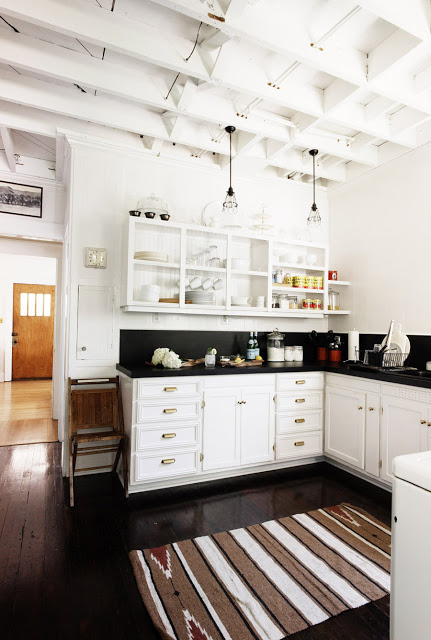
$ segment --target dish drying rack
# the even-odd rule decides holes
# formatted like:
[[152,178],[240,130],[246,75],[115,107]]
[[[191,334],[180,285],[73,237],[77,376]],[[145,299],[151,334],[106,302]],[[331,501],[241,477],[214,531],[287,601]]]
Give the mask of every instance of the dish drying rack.
[[405,368],[404,363],[409,354],[400,352],[392,351],[377,352],[372,350],[365,350],[364,355],[363,364],[383,368]]

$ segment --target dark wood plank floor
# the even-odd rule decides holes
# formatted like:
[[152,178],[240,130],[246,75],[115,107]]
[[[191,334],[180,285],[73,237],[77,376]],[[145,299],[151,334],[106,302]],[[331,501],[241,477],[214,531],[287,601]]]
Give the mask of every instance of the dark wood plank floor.
[[[173,489],[132,496],[126,503],[117,478],[108,473],[76,479],[76,508],[65,507],[65,488],[60,469],[60,444],[54,443],[0,447],[0,626],[2,638],[117,639],[133,639],[158,640],[137,591],[127,552],[134,548],[144,548],[251,524],[346,501],[362,507],[386,523],[390,524],[390,495],[358,479],[323,464],[185,488]],[[299,640],[381,640],[389,638],[389,598],[344,613],[295,636]]]

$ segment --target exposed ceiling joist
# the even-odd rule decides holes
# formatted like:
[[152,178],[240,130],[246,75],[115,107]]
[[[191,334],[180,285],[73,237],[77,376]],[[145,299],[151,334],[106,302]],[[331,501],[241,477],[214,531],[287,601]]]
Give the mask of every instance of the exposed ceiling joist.
[[14,153],[14,144],[10,130],[4,126],[0,126],[0,133],[2,141],[3,141],[4,149],[8,164],[11,172],[16,172],[16,159]]
[[355,0],[358,5],[379,17],[413,35],[416,37],[424,40],[430,38],[431,13],[429,0],[408,0],[408,4],[403,0]]

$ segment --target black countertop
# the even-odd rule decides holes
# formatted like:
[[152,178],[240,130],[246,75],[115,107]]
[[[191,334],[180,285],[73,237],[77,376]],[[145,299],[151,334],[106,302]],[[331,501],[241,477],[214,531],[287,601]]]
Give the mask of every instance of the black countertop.
[[131,378],[153,378],[178,376],[182,377],[199,376],[230,375],[268,373],[285,373],[319,371],[327,372],[363,378],[383,382],[387,382],[426,388],[431,388],[431,371],[429,379],[418,376],[407,375],[400,372],[388,372],[350,368],[351,365],[342,363],[320,362],[289,363],[285,362],[275,363],[265,362],[261,366],[245,367],[222,367],[218,365],[214,368],[206,368],[204,364],[181,369],[165,369],[148,365],[124,364],[120,363],[116,365],[117,370]]

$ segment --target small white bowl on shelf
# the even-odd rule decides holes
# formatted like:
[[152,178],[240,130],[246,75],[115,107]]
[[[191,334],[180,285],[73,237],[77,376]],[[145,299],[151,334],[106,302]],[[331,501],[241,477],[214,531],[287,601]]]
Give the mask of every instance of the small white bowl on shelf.
[[141,286],[141,300],[144,302],[158,302],[160,295],[160,286],[151,284],[146,284]]

